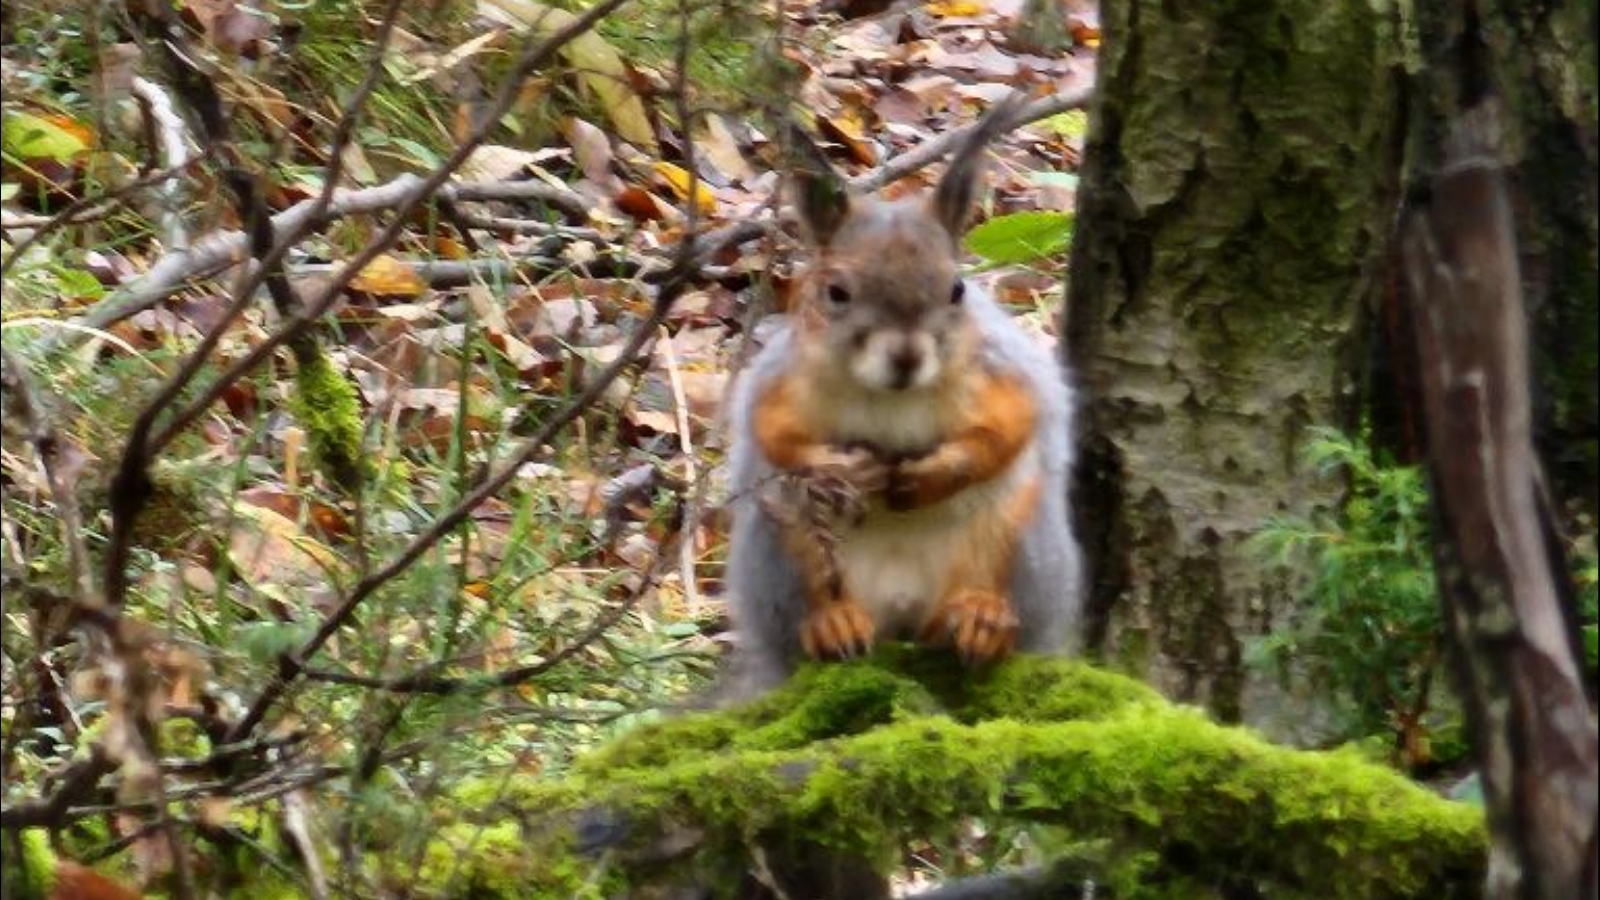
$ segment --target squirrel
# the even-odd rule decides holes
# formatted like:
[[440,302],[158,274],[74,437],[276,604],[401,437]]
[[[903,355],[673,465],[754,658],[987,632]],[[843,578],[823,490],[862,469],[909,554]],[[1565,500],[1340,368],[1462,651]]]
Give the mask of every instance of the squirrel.
[[734,672],[743,692],[760,692],[781,682],[803,656],[833,660],[865,654],[878,639],[909,637],[929,645],[952,646],[967,666],[988,665],[1013,651],[1056,652],[1071,648],[1080,621],[1081,561],[1068,510],[1073,400],[1063,365],[959,270],[960,242],[977,194],[985,147],[1007,124],[1019,104],[1012,100],[992,108],[961,146],[932,194],[892,200],[846,192],[844,182],[803,134],[796,138],[806,158],[794,174],[798,212],[812,260],[788,320],[750,362],[731,394],[729,473],[732,521],[726,583],[736,643]]

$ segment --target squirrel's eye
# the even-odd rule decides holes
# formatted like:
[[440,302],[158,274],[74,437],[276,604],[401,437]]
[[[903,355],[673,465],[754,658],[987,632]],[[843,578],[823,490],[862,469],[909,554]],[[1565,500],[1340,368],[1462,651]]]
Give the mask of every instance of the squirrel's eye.
[[828,298],[832,303],[842,305],[848,303],[851,298],[849,291],[840,285],[833,284],[828,286],[827,293]]
[[952,288],[950,302],[953,304],[960,304],[964,298],[965,289],[964,282],[958,280]]

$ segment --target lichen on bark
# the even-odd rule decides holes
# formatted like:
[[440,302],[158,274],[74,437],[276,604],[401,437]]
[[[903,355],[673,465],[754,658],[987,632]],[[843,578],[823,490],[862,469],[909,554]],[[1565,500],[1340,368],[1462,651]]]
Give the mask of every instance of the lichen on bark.
[[1302,514],[1339,503],[1339,485],[1303,471],[1296,454],[1308,425],[1349,423],[1357,325],[1375,285],[1373,255],[1385,242],[1397,193],[1400,44],[1395,7],[1387,3],[1229,2],[1180,7],[1139,0],[1111,0],[1103,5],[1104,42],[1079,194],[1078,222],[1068,280],[1067,347],[1087,393],[1085,460],[1075,497],[1095,574],[1090,605],[1093,642],[1104,655],[1173,696],[1301,741],[1323,737],[1308,692],[1287,693],[1272,674],[1245,666],[1249,642],[1295,612],[1289,583],[1251,557],[1245,541],[1273,515]]

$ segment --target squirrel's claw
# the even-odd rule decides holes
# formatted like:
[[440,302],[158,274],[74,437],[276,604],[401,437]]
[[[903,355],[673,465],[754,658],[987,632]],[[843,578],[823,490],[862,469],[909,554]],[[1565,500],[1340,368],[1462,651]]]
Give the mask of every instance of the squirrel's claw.
[[953,644],[963,663],[972,668],[994,663],[1009,654],[1015,645],[1020,624],[1006,596],[991,591],[965,590],[947,598],[924,626],[922,634],[924,641],[941,645]]
[[839,599],[811,611],[802,625],[800,636],[803,649],[810,657],[822,659],[847,659],[866,655],[871,649],[874,640],[875,626],[870,616],[860,604],[852,600]]

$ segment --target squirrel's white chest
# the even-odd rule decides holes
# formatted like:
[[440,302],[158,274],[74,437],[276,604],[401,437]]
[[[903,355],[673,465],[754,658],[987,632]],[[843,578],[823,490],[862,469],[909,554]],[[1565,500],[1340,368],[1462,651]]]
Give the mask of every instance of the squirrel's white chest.
[[989,556],[995,543],[1012,539],[1007,524],[993,512],[1004,508],[1011,494],[1025,488],[1036,476],[1040,462],[1035,447],[1028,447],[999,478],[966,489],[937,504],[903,514],[875,509],[858,525],[840,534],[837,560],[846,589],[871,615],[882,637],[914,637],[950,589],[952,573],[970,556]]
[[853,397],[849,403],[839,403],[828,410],[832,431],[841,443],[862,441],[887,450],[899,452],[916,452],[935,446],[946,432],[945,407],[934,395],[922,396],[891,393]]

